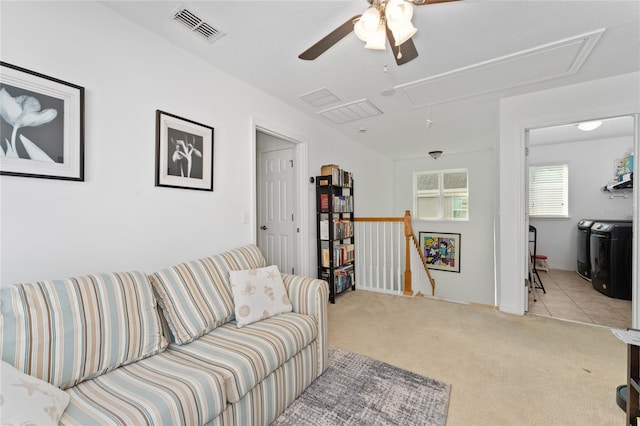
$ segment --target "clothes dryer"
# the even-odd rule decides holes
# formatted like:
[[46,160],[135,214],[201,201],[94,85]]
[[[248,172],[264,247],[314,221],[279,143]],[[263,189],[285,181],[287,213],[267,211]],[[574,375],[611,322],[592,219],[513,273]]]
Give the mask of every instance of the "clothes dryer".
[[607,296],[620,299],[631,300],[632,274],[632,221],[622,222],[596,222],[591,226],[590,247],[591,279],[594,288]]
[[583,219],[579,221],[578,225],[577,242],[577,271],[579,275],[589,281],[591,281],[591,272],[590,249],[591,228],[594,223],[594,220]]

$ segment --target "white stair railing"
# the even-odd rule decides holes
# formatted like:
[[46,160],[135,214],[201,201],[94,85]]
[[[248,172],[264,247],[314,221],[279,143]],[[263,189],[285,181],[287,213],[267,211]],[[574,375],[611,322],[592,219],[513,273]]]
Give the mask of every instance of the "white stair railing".
[[[356,288],[386,293],[399,294],[410,296],[414,295],[416,291],[425,295],[434,295],[436,283],[429,271],[425,260],[421,254],[420,243],[413,232],[410,212],[406,210],[403,218],[370,218],[356,217],[354,226],[355,238],[355,256]],[[412,277],[412,271],[416,271],[416,277]],[[415,282],[415,291],[412,287]]]
[[401,218],[376,218],[356,220],[355,225],[355,254],[356,288],[360,289],[393,294],[403,294],[404,286],[405,244],[404,225]]

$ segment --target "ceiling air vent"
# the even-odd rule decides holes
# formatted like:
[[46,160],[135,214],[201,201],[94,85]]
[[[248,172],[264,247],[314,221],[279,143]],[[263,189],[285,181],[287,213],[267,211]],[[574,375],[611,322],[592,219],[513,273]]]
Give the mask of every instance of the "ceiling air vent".
[[345,123],[382,114],[382,111],[379,109],[367,99],[363,99],[322,110],[318,112],[318,114],[338,124]]
[[181,8],[173,13],[173,19],[197,34],[210,43],[212,43],[227,34],[204,21],[188,9]]
[[305,94],[298,97],[311,105],[315,107],[319,107],[327,105],[336,101],[340,100],[337,96],[325,88],[321,88]]

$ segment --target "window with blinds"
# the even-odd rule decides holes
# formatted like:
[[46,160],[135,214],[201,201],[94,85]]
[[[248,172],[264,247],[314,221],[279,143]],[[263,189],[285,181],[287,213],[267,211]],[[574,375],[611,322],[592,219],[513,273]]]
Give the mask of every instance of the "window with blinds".
[[568,217],[568,164],[555,164],[551,165],[529,165],[529,217]]
[[429,172],[414,172],[414,217],[418,219],[439,220],[468,220],[468,169],[457,169],[455,170],[445,170]]

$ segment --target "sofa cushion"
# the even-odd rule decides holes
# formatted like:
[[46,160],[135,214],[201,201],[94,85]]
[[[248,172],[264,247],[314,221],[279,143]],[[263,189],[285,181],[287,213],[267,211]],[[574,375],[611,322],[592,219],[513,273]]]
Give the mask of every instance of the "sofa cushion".
[[288,296],[280,273],[276,264],[263,268],[235,271],[229,271],[232,291],[234,300],[236,324],[240,327],[250,324],[259,320],[268,318],[281,313],[292,311],[292,306]]
[[[221,416],[220,425],[270,425],[317,377],[317,339],[269,375],[237,402],[232,404],[228,404],[227,409]],[[343,420],[343,424],[347,423]]]
[[2,378],[0,382],[0,420],[3,425],[36,425],[41,426],[58,425],[58,422],[69,402],[69,395],[59,388],[32,376],[27,375],[3,361],[0,364],[0,371]]
[[115,273],[83,276],[63,280],[45,281],[28,284],[18,284],[0,289],[0,313],[2,318],[0,333],[0,351],[2,360],[26,373],[64,389],[119,367],[156,353],[166,348],[167,342],[162,334],[154,296],[145,274],[140,272]]
[[213,256],[180,264],[152,274],[151,280],[159,302],[175,343],[185,344],[230,321],[234,315],[233,299],[229,279],[229,270],[255,269],[265,266],[265,259],[256,245],[249,245]]
[[121,368],[91,380],[86,381],[66,391],[71,397],[70,403],[60,421],[61,425],[204,425],[222,413],[226,406],[224,378],[212,371],[205,370],[167,352],[164,352]]
[[295,313],[286,313],[239,328],[232,322],[222,326],[186,345],[170,345],[167,351],[181,357],[187,362],[197,363],[207,370],[217,371],[224,376],[228,401],[233,403],[239,400],[256,385],[314,340],[318,333],[316,322],[311,316]]

